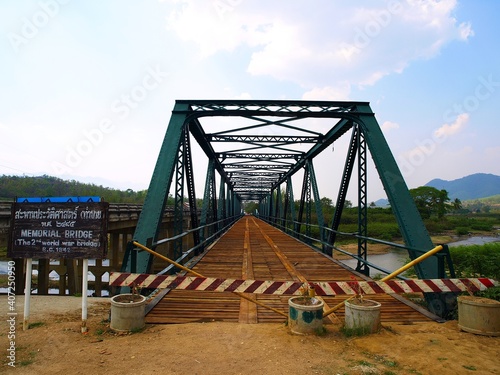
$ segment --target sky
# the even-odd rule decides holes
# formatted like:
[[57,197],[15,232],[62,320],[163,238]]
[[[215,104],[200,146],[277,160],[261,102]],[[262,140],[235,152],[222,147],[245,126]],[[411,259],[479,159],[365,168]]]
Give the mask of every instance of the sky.
[[[176,99],[263,99],[368,101],[410,189],[420,186],[435,178],[451,180],[475,173],[500,174],[500,25],[497,18],[500,13],[500,2],[493,0],[386,0],[375,1],[299,0],[142,0],[0,0],[0,174],[33,176],[48,175],[121,189],[147,190]],[[321,196],[335,199],[343,167],[346,154],[330,153],[314,161]],[[368,201],[386,197],[374,167],[369,166]],[[202,194],[206,172],[201,156],[195,155],[196,195]],[[300,196],[300,181],[294,181],[295,196]]]

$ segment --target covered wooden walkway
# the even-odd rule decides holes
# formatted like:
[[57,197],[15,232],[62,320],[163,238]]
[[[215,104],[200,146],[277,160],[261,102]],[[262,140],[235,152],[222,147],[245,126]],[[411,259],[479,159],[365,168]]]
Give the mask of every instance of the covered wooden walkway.
[[[206,277],[266,280],[290,280],[299,281],[305,279],[310,282],[323,281],[350,281],[352,276],[359,280],[366,278],[333,259],[314,250],[263,221],[251,216],[244,216],[206,252],[192,269]],[[168,290],[147,307],[146,323],[178,323],[220,321],[250,323],[282,322],[286,319],[282,315],[250,302],[230,292],[224,293],[183,290]],[[381,322],[409,322],[428,321],[437,318],[426,310],[417,306],[398,295],[379,294],[368,297],[382,303]],[[267,305],[287,313],[289,296],[265,295],[248,295]],[[345,300],[346,296],[323,297],[326,310]],[[338,323],[343,321],[344,309],[342,308],[325,319],[325,323]]]

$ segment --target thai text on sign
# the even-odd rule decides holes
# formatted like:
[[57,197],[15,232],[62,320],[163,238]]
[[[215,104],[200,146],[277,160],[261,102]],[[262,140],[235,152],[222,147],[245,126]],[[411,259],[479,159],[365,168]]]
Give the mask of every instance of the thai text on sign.
[[94,258],[98,259],[106,257],[107,238],[108,203],[104,202],[32,203],[18,202],[13,204],[11,224],[11,232],[8,251],[8,256],[12,258]]

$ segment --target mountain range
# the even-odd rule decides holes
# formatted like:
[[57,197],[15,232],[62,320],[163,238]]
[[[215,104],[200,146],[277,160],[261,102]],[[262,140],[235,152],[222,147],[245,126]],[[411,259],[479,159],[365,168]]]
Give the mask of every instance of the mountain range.
[[434,179],[428,182],[425,186],[430,186],[440,190],[447,190],[450,200],[453,200],[457,198],[463,201],[488,197],[495,195],[500,194],[500,176],[482,173],[478,173],[449,181],[438,179]]
[[[453,200],[457,198],[463,201],[489,197],[500,194],[500,176],[483,173],[477,173],[457,179],[449,181],[437,178],[430,181],[426,185],[441,190],[447,190],[450,200]],[[389,204],[387,199],[380,199],[375,202],[376,206],[383,207]]]

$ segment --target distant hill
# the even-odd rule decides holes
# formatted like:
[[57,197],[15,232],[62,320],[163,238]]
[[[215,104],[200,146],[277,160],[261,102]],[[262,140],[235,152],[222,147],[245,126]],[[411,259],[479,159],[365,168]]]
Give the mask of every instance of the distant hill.
[[33,177],[23,176],[16,176],[0,175],[0,200],[5,200],[12,201],[17,197],[43,197],[66,196],[98,196],[103,198],[103,200],[112,203],[134,203],[143,204],[147,190],[137,192],[130,189],[123,191],[95,185],[95,184],[82,183],[74,180],[69,181],[46,175]]
[[382,208],[388,207],[390,206],[389,201],[390,200],[382,198],[374,202],[377,207],[384,207]]
[[477,173],[465,177],[450,181],[439,179],[434,179],[428,182],[425,186],[430,186],[440,190],[444,190],[448,191],[448,195],[451,200],[457,198],[463,201],[468,200],[494,196],[500,194],[500,176],[482,173]]

